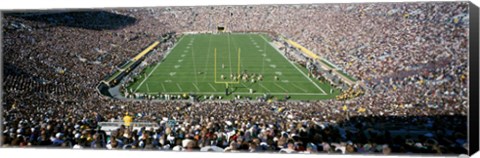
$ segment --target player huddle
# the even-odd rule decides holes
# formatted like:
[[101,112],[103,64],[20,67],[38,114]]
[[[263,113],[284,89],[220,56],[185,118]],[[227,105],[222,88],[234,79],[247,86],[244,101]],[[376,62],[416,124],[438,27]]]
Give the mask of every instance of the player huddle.
[[[229,75],[229,79],[233,81],[240,81],[240,80],[244,82],[249,82],[254,83],[258,81],[263,81],[264,77],[262,74],[258,73],[250,73],[249,75],[245,69],[244,72],[240,74],[236,75],[232,73]],[[226,80],[228,78],[225,75],[221,74],[220,77],[222,80]],[[279,80],[279,78],[276,74],[274,77],[274,80]]]

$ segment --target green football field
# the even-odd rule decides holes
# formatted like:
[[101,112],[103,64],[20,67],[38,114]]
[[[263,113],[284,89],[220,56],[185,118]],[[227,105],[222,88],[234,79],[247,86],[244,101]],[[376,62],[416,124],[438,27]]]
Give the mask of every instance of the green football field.
[[[183,35],[174,47],[168,54],[163,61],[149,66],[143,70],[142,75],[136,76],[136,81],[127,86],[135,93],[158,94],[179,94],[190,93],[200,95],[221,95],[227,99],[237,95],[244,97],[250,95],[253,99],[256,96],[262,96],[266,93],[279,98],[284,98],[285,95],[289,95],[293,100],[308,100],[329,99],[333,98],[341,92],[337,89],[330,91],[332,87],[327,83],[323,83],[312,77],[308,77],[307,69],[295,63],[291,62],[274,48],[267,37],[260,34],[197,34],[195,35]],[[235,80],[233,79],[240,74],[248,74],[250,77],[246,80],[239,79]],[[229,88],[229,95],[225,95],[227,83]],[[264,79],[259,80],[260,74]],[[251,88],[254,93],[249,93]],[[251,81],[253,77],[255,82]]]

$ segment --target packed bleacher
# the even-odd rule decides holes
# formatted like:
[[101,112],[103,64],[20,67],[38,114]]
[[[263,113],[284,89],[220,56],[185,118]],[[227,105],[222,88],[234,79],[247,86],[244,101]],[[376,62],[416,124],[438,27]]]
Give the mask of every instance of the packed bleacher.
[[[404,153],[457,154],[467,152],[468,69],[468,2],[430,2],[426,3],[385,3],[293,5],[225,6],[172,7],[101,10],[89,13],[78,12],[30,13],[6,13],[2,22],[3,40],[3,115],[2,140],[3,147],[41,147],[152,150],[239,152],[324,153],[373,153],[377,154]],[[295,41],[342,68],[366,84],[367,90],[364,94],[345,101],[332,100],[301,102],[263,102],[239,100],[225,101],[215,100],[191,103],[182,101],[128,100],[113,99],[100,95],[94,87],[105,77],[115,71],[117,66],[138,54],[149,43],[168,32],[202,31],[215,29],[221,22],[231,31],[268,30],[284,36]],[[127,122],[107,135],[98,122],[122,122],[127,115],[134,121],[156,123],[161,128],[132,130]],[[159,61],[174,43],[174,39],[162,45],[156,54],[146,59],[147,64]]]

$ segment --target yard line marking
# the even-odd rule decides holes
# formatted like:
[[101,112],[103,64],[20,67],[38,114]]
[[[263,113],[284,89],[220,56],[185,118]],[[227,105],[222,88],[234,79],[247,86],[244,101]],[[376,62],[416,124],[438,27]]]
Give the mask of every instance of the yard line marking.
[[306,93],[308,91],[300,87],[293,83],[291,83],[291,85],[301,90]]
[[[265,58],[267,57],[266,44],[265,42],[264,46],[264,50],[263,57],[264,60],[261,61],[263,62],[262,69],[262,75],[264,73],[265,63]],[[269,60],[268,62],[270,62]]]
[[230,73],[231,75],[232,73],[232,64],[231,57],[230,42],[230,36],[231,35],[227,34],[228,49],[229,61],[230,67],[229,65]]
[[166,93],[166,90],[162,82],[161,85],[164,93],[165,91]]
[[194,74],[193,74],[195,77],[195,82],[198,82],[198,80],[196,68],[195,62],[194,51],[194,46],[192,46],[192,50],[191,48],[192,52],[192,54],[193,66]]
[[246,88],[250,88],[248,87],[247,87],[242,81],[241,84]]
[[197,91],[201,91],[200,90],[195,83],[192,83],[197,90]]
[[288,90],[285,89],[276,83],[273,84],[275,85],[283,90],[288,93]]
[[208,83],[208,84],[214,91],[218,91],[217,90],[213,85],[210,84],[212,83]]
[[260,83],[259,85],[263,88],[267,90],[269,92],[271,92],[267,87],[263,86],[264,85]]
[[183,90],[177,82],[176,84],[180,91],[184,91]]
[[147,82],[146,84],[147,92],[150,92],[150,90]]
[[240,51],[240,47],[238,47],[236,42],[235,38],[232,39],[234,47],[237,47],[238,53],[239,53],[237,57],[238,61],[237,59],[237,68],[238,72],[237,70],[237,75],[240,75],[240,68],[243,66],[241,66],[243,59],[241,62],[240,59],[241,61]]
[[157,69],[160,64],[159,62],[155,67],[147,76],[148,77],[145,77],[143,81],[138,85],[134,92],[134,93],[137,92],[137,91],[143,84],[152,74]]
[[[323,94],[328,94],[321,88],[309,77],[295,65],[294,64],[294,63],[290,61],[290,60],[277,50],[278,54],[279,52],[282,57],[283,57],[295,68],[305,77],[313,84],[321,91],[322,91]],[[262,37],[268,44],[268,42],[263,36],[259,36]],[[276,49],[273,45],[270,44],[272,47]]]
[[211,43],[212,35],[208,36],[210,37],[209,39],[209,43],[207,51],[207,57],[204,70],[203,80],[205,80],[206,76],[208,72],[207,69],[208,71],[209,61],[208,63],[210,53]]
[[262,65],[262,69],[261,73],[264,74],[265,64],[265,59],[267,55],[265,50],[265,52],[261,55],[263,56]]

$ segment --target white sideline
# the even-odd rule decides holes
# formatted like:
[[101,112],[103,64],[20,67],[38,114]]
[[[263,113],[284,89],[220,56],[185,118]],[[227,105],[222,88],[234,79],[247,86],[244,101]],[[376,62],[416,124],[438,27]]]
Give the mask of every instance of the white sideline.
[[[321,88],[309,77],[295,65],[285,56],[277,50],[277,52],[281,54],[285,59],[303,75],[321,91],[322,91],[324,95],[328,94]],[[268,40],[266,40],[263,36],[259,35],[257,36],[259,36],[265,40],[265,42],[269,43],[272,47],[276,49],[276,47],[275,47],[268,42]]]
[[[154,69],[147,75],[148,76],[144,78],[144,79],[135,90],[134,93],[137,92],[137,91],[143,84],[152,74],[154,71],[155,73],[155,71],[161,63],[162,62],[158,62]],[[170,53],[175,47],[176,49],[176,45],[181,42],[184,38],[186,36],[182,36],[181,38],[172,48],[163,58],[165,59]]]

